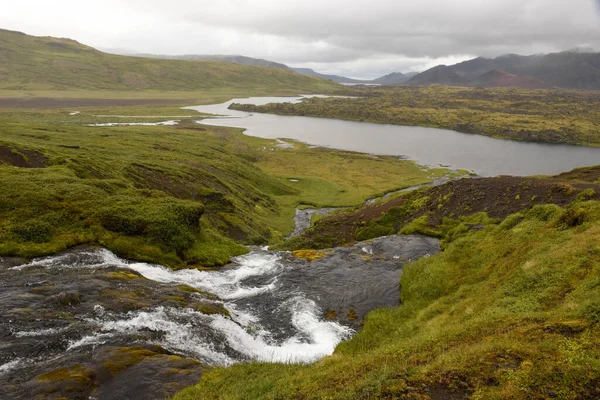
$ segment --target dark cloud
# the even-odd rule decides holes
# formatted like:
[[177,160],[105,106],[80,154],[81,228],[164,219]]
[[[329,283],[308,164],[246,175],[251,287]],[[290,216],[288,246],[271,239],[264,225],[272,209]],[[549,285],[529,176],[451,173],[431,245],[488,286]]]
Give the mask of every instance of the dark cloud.
[[293,64],[314,65],[327,72],[353,72],[364,76],[387,71],[423,68],[438,61],[460,59],[475,55],[492,56],[509,53],[529,54],[556,51],[582,46],[600,49],[600,0],[425,0],[409,1],[387,0],[356,1],[340,0],[305,0],[295,3],[273,0],[179,0],[175,1],[151,0],[107,1],[87,3],[72,1],[34,1],[14,3],[0,15],[0,24],[10,28],[34,31],[31,33],[70,36],[93,45],[108,47],[128,47],[139,51],[168,54],[187,53],[239,53]]

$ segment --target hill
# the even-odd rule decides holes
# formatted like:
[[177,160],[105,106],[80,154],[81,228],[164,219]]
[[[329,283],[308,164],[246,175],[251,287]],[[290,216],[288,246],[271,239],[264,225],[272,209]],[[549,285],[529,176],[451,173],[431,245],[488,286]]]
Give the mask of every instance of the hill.
[[497,70],[493,70],[483,74],[473,81],[473,85],[490,88],[497,87],[515,87],[531,89],[548,89],[550,86],[535,78],[529,77],[523,77],[507,73]]
[[462,86],[467,82],[462,77],[452,70],[452,68],[444,65],[440,65],[430,69],[411,78],[408,82],[409,84],[418,85],[422,85],[437,84],[453,86]]
[[48,37],[37,37],[14,31],[0,30],[0,89],[21,90],[83,89],[104,90],[157,90],[188,91],[227,87],[235,89],[263,89],[320,92],[338,89],[334,83],[303,75],[281,68],[271,68],[213,61],[173,60],[133,57],[107,54],[73,40]]
[[371,83],[394,86],[392,85],[398,85],[406,82],[419,73],[406,73],[406,74],[399,72],[394,72],[373,80]]
[[246,65],[267,67],[284,69],[285,70],[291,70],[291,68],[284,64],[262,59],[253,58],[240,55],[182,55],[174,56],[149,54],[129,54],[135,57],[152,58],[178,60],[184,60],[219,61],[237,64]]
[[[339,345],[333,355],[311,365],[288,365],[261,363],[239,365],[206,373],[199,384],[178,394],[174,400],[239,398],[272,399],[324,398],[333,399],[591,399],[600,397],[600,294],[598,290],[600,267],[600,204],[597,193],[598,168],[589,168],[558,177],[538,179],[506,177],[464,180],[416,192],[390,200],[395,206],[382,210],[385,203],[355,210],[352,228],[371,237],[397,233],[423,233],[442,237],[444,251],[407,265],[401,274],[399,308],[374,310],[367,317],[362,330],[352,339]],[[343,228],[340,214],[316,222],[312,230],[325,233],[325,227]],[[370,208],[380,207],[373,221],[366,222]],[[549,195],[532,199],[526,195],[535,191]],[[483,212],[482,198],[490,204],[489,213]],[[555,201],[563,205],[546,204]]]
[[336,75],[329,75],[320,73],[308,68],[293,68],[293,70],[301,74],[332,80],[332,81],[344,84],[370,84],[391,86],[403,84],[419,73],[408,73],[394,72],[372,80],[359,80]]
[[293,68],[294,71],[301,74],[309,76],[318,77],[323,79],[327,79],[339,83],[370,83],[370,81],[358,80],[341,76],[335,75],[322,74],[308,68]]
[[[523,56],[512,54],[505,55],[494,58],[486,58],[480,57],[450,66],[437,66],[416,76],[406,83],[416,85],[425,85],[441,83],[449,85],[470,86],[476,86],[480,84],[480,76],[493,71],[497,71],[515,76],[509,79],[505,76],[495,82],[502,86],[516,86],[526,88],[556,87],[558,88],[596,90],[600,90],[600,53],[576,51],[566,51],[544,55]],[[440,69],[448,76],[452,76],[452,79],[438,79]]]

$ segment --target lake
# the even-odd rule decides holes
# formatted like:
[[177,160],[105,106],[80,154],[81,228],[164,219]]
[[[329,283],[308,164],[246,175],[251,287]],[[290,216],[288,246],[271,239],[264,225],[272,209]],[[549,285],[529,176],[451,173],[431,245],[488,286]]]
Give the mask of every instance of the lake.
[[600,164],[600,148],[515,141],[494,138],[473,134],[467,134],[449,130],[421,127],[393,125],[296,116],[283,116],[228,110],[229,104],[236,103],[261,105],[274,102],[300,102],[304,97],[256,97],[258,98],[235,99],[221,104],[189,107],[200,112],[220,115],[228,117],[204,119],[201,124],[244,128],[247,135],[265,138],[289,138],[313,145],[380,155],[392,155],[410,159],[427,166],[442,166],[473,171],[482,176],[511,175],[519,176],[540,175],[553,175],[580,167]]

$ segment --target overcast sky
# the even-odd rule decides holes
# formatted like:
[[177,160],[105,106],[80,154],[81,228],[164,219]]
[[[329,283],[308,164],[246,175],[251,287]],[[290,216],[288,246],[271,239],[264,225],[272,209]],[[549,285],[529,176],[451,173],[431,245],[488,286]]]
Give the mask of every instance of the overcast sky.
[[588,46],[600,51],[600,0],[301,0],[293,2],[282,0],[106,0],[99,1],[65,0],[52,1],[0,0],[0,27],[22,31],[34,35],[68,37],[95,47],[161,54],[239,54],[281,62],[297,67],[310,67],[322,72],[362,78],[373,78],[395,71],[419,71],[440,64],[451,64],[476,56],[495,56],[508,53],[529,54],[550,52]]

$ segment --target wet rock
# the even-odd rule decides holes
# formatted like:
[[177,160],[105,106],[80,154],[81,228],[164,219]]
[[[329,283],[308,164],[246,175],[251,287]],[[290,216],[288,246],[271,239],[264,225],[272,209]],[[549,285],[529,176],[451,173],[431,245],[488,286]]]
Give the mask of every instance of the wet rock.
[[65,306],[75,306],[81,302],[81,295],[79,292],[72,290],[73,291],[62,292],[58,294],[49,297],[49,301]]

